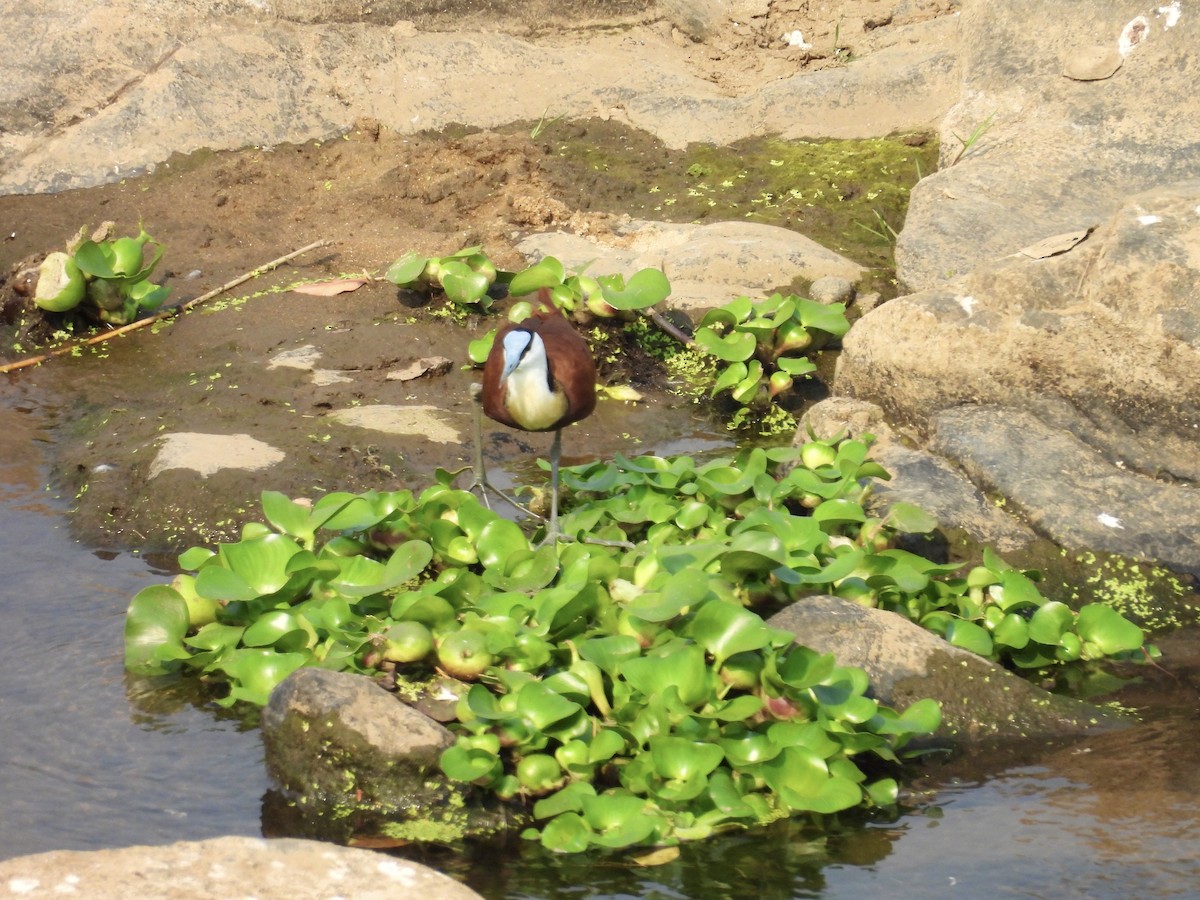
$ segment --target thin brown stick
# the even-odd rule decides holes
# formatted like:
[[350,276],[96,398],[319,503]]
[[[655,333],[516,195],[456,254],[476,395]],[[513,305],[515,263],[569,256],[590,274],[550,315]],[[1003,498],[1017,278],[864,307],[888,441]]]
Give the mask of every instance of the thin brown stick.
[[651,309],[641,311],[643,315],[650,319],[661,331],[687,347],[694,347],[695,343],[693,339],[677,326],[669,320],[659,311]]
[[82,347],[93,345],[179,315],[283,264],[307,252],[333,244],[328,240],[319,240],[260,266],[206,293],[184,303],[126,325],[97,334],[85,339],[40,355],[0,366],[0,375],[39,364],[47,360],[73,352]]

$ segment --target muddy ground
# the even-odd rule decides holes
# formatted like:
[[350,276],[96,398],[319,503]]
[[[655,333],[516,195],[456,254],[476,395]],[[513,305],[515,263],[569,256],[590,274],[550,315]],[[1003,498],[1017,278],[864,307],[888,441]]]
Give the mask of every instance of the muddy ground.
[[[54,489],[75,501],[74,530],[88,545],[170,551],[231,536],[256,512],[257,495],[265,488],[305,497],[327,491],[423,487],[435,468],[468,465],[474,444],[465,343],[498,323],[493,319],[446,317],[381,281],[330,299],[281,291],[292,283],[382,270],[407,250],[439,256],[478,243],[502,268],[526,265],[513,246],[523,233],[559,228],[581,234],[609,234],[628,210],[641,217],[681,220],[746,214],[715,207],[703,192],[666,207],[643,194],[649,179],[687,165],[687,154],[613,121],[548,119],[491,130],[451,128],[441,133],[401,134],[361,120],[342,138],[315,143],[173,156],[148,176],[56,195],[0,197],[0,300],[10,327],[0,355],[11,361],[34,349],[20,330],[20,288],[29,284],[29,265],[85,227],[113,220],[117,233],[135,233],[140,221],[167,249],[158,273],[180,304],[313,240],[333,242],[174,320],[7,377],[16,404],[48,414]],[[819,5],[774,3],[760,16],[708,31],[669,29],[688,64],[730,95],[800,69],[846,64],[848,49],[887,45],[890,26],[946,13],[954,4],[908,4],[901,18],[876,11],[876,3],[842,4],[838,15]],[[597,415],[566,433],[567,462],[618,452],[688,452],[729,446],[731,440],[713,410],[673,394],[631,339],[617,335],[595,342],[603,380],[634,383],[652,402],[634,405],[603,401]],[[254,435],[285,451],[285,459],[264,472],[229,468],[210,476],[175,468],[149,478],[163,435],[176,432]],[[755,219],[801,230],[872,266],[885,283],[891,250],[887,229],[902,227],[902,209],[867,228],[831,221],[820,211],[778,203],[780,215]],[[335,422],[331,412],[378,404],[419,404],[435,408],[450,437],[390,434]],[[514,432],[486,424],[484,446],[491,464],[510,466],[517,480],[537,480],[532,460],[547,451],[549,437]],[[322,384],[305,370],[268,367],[273,356],[310,345],[320,353],[319,367],[340,373],[340,380]],[[454,361],[448,374],[409,382],[389,381],[388,371],[436,354]],[[547,36],[545,21],[500,10],[492,24],[510,32]],[[550,35],[586,49],[588,38],[612,33],[583,27]],[[608,175],[608,161],[619,156],[640,161],[648,180],[639,182],[637,167]],[[780,41],[783,30],[802,29],[814,46],[801,51]],[[900,179],[933,169],[937,149],[929,144],[920,163]],[[638,23],[636,14],[619,28],[663,31],[665,21]],[[421,27],[445,28],[454,23],[431,14]],[[564,140],[588,152],[563,154]],[[758,150],[765,171],[778,164]]]
[[[258,492],[269,487],[303,497],[335,489],[358,490],[424,486],[435,468],[469,465],[473,443],[469,385],[478,376],[465,368],[466,341],[497,325],[496,317],[446,317],[442,300],[427,304],[380,281],[349,294],[324,299],[276,290],[298,282],[381,270],[407,250],[439,255],[478,243],[502,266],[524,267],[512,244],[522,232],[560,225],[582,233],[607,228],[619,219],[610,213],[577,211],[564,203],[541,162],[550,147],[521,132],[401,138],[368,125],[333,143],[177,158],[153,175],[109,186],[53,196],[0,198],[0,220],[15,223],[4,246],[10,314],[18,308],[13,295],[32,248],[58,248],[80,225],[113,220],[119,233],[133,233],[140,219],[168,248],[162,272],[176,302],[185,301],[291,250],[321,239],[335,241],[176,319],[7,377],[32,405],[51,413],[55,488],[78,500],[74,529],[90,545],[176,550],[194,541],[229,537],[253,511]],[[662,380],[629,340],[613,337],[629,354],[610,364],[611,344],[600,355],[602,372],[659,395],[653,411],[604,402],[595,418],[572,429],[565,450],[586,445],[590,454],[725,443],[719,423],[688,400],[661,394]],[[170,469],[146,482],[162,435],[173,432],[255,434],[288,454],[266,474],[229,468],[205,479],[188,469]],[[446,442],[357,428],[331,421],[326,414],[366,404],[415,404],[436,407],[454,432]],[[530,476],[533,457],[545,454],[549,439],[487,425],[485,437],[492,463],[513,458]],[[268,367],[274,355],[308,345],[319,348],[321,368],[337,371],[344,380],[318,385],[308,370]],[[407,382],[387,381],[388,371],[432,355],[455,361],[448,374]],[[17,359],[32,348],[17,335],[6,343],[4,356]]]

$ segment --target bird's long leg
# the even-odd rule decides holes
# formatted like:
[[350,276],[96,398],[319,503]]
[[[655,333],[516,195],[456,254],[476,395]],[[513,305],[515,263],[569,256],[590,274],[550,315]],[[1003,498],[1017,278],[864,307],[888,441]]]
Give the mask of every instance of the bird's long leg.
[[482,393],[478,384],[472,387],[472,397],[475,402],[474,417],[474,482],[468,490],[478,488],[482,502],[490,509],[488,494],[492,493],[524,514],[539,519],[543,517],[529,509],[488,481],[483,455],[482,402]]
[[551,464],[551,513],[550,522],[545,541],[557,541],[559,535],[558,528],[559,488],[559,470],[561,451],[561,429],[556,429],[550,450]]
[[[548,529],[539,547],[552,542],[565,541],[573,541],[577,538],[561,535],[558,526],[558,518],[560,482],[561,430],[556,428],[550,451],[551,475],[551,515]],[[632,549],[634,545],[628,542],[599,539],[585,536],[578,539],[579,541],[603,546],[617,547]]]
[[478,385],[472,385],[472,396],[474,408],[474,483],[480,487],[481,499],[485,506],[491,509],[487,491],[488,485],[482,450],[482,413],[481,392]]

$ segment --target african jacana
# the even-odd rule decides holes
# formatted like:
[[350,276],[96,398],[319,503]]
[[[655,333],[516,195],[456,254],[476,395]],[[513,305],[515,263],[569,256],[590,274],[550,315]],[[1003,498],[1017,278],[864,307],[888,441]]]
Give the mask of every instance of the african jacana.
[[538,296],[544,308],[522,322],[505,325],[497,334],[484,367],[482,394],[483,411],[493,420],[510,427],[532,432],[555,431],[551,449],[551,516],[546,541],[554,541],[558,536],[559,465],[561,450],[561,429],[592,414],[596,403],[596,366],[588,345],[550,301],[549,292],[543,289]]

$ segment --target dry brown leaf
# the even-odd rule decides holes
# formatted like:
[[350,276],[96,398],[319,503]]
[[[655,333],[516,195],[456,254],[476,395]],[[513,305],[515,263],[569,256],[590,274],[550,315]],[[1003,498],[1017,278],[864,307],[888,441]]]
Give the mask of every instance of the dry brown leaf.
[[295,293],[316,296],[332,296],[356,290],[368,282],[363,279],[339,279],[330,281],[297,285],[290,290]]
[[1108,79],[1123,65],[1123,57],[1116,47],[1110,46],[1076,48],[1068,54],[1064,61],[1063,76],[1078,81],[1094,81]]
[[406,846],[412,842],[406,839],[388,837],[383,835],[358,835],[350,838],[349,845],[353,847],[381,850]]
[[1056,255],[1070,250],[1089,236],[1096,226],[1090,227],[1049,237],[1020,249],[1020,253],[1033,259],[1041,259]]

